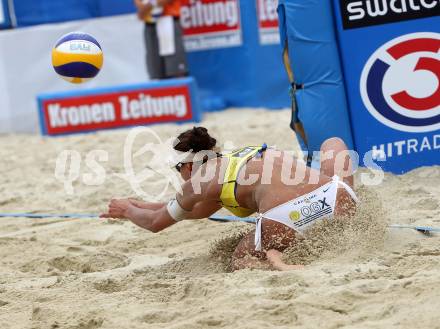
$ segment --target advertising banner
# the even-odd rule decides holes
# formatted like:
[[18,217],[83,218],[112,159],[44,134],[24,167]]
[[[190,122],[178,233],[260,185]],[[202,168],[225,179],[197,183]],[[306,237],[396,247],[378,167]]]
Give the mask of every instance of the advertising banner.
[[99,89],[47,95],[40,95],[38,99],[41,130],[44,135],[58,135],[94,131],[103,129],[171,122],[200,121],[201,115],[193,79],[187,79],[171,80],[140,85],[109,89]]
[[278,13],[277,15],[278,0],[256,0],[257,12],[260,45],[264,45],[279,44],[280,42],[279,31],[278,26]]
[[402,173],[420,166],[440,164],[440,0],[424,0],[398,1],[390,0],[360,1],[334,0],[336,18],[353,132],[356,148],[361,156],[370,151],[372,159],[385,170],[397,173]]
[[240,46],[242,43],[242,35],[240,15],[240,7],[239,0],[183,0],[182,3],[180,21],[183,29],[185,49],[190,52],[202,50]]
[[340,0],[340,13],[342,20],[343,29],[348,29],[371,26],[396,22],[414,20],[420,18],[424,18],[438,16],[440,12],[440,1],[436,0],[368,0],[364,1],[352,0]]

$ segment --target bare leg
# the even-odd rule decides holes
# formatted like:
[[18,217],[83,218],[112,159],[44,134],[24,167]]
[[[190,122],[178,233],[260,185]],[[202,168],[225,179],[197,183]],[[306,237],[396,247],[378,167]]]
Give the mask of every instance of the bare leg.
[[[232,261],[234,270],[245,268],[267,268],[268,266],[280,270],[288,270],[302,268],[297,265],[287,265],[282,261],[281,252],[295,241],[295,234],[293,230],[282,224],[269,220],[263,220],[262,224],[263,238],[262,244],[265,252],[261,252],[255,251],[254,238],[255,230],[252,231],[242,239],[234,252]],[[342,178],[344,182],[353,187],[353,182],[352,163],[345,144],[340,138],[330,138],[324,142],[321,148],[321,174],[330,177],[337,175]],[[339,189],[338,194],[338,202],[335,210],[336,214],[350,214],[352,209],[354,209],[354,204],[347,192],[343,189]]]
[[295,238],[295,234],[293,230],[282,224],[269,220],[263,219],[262,226],[262,241],[263,251],[256,251],[254,242],[255,230],[253,230],[246,235],[240,242],[233,253],[232,260],[232,266],[234,270],[237,270],[245,268],[253,268],[264,269],[277,268],[273,266],[266,256],[266,250],[270,250],[274,249],[278,251],[282,251],[294,242]]
[[[349,155],[347,146],[342,139],[334,137],[326,140],[321,146],[321,166],[320,173],[330,177],[337,175],[348,185],[353,188],[354,181],[353,176],[353,170],[352,161]],[[354,215],[356,207],[355,203],[345,189],[346,188],[338,188],[338,201],[336,205],[335,212],[336,215],[350,216]]]
[[353,170],[352,161],[349,155],[347,146],[342,139],[335,137],[326,140],[321,146],[321,167],[320,172],[325,175],[331,177],[337,175],[342,178],[345,183],[352,187],[353,187]]
[[252,230],[240,241],[235,250],[232,256],[232,267],[234,271],[237,270],[246,268],[255,269],[270,269],[270,263],[266,259],[265,253],[263,252],[256,251],[254,242],[255,230]]

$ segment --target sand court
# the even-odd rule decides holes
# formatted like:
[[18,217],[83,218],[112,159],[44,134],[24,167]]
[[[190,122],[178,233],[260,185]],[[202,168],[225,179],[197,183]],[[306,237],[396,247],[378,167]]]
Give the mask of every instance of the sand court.
[[[42,328],[90,329],[99,328],[267,328],[439,328],[440,248],[440,234],[425,235],[409,229],[389,229],[387,225],[395,223],[417,225],[440,226],[440,166],[418,168],[400,177],[386,173],[382,184],[368,188],[358,184],[363,168],[355,174],[356,188],[363,204],[353,224],[328,223],[319,227],[311,237],[285,252],[286,260],[305,264],[305,269],[291,272],[253,270],[229,271],[227,257],[236,242],[238,233],[252,228],[252,224],[238,223],[219,223],[207,220],[185,221],[156,234],[140,229],[127,221],[113,220],[55,218],[51,219],[0,218],[0,325],[4,329]],[[96,213],[104,210],[110,197],[134,196],[130,183],[118,176],[123,170],[123,145],[129,130],[125,129],[64,137],[46,138],[29,135],[0,135],[0,212],[71,213]],[[298,150],[298,144],[288,126],[290,110],[279,111],[231,109],[225,112],[206,114],[202,123],[218,140],[220,147],[230,140],[237,146],[266,142],[281,149]],[[74,194],[67,194],[62,183],[53,175],[57,157],[65,149],[78,151],[83,160],[78,179],[72,183]],[[107,177],[101,185],[84,185],[84,175],[91,171],[84,163],[87,154],[95,149],[108,151],[108,160],[102,163]],[[153,127],[154,132],[164,140],[192,126],[166,124]],[[149,193],[161,193],[160,176],[151,176],[141,187]],[[142,157],[133,166],[140,171],[145,162]],[[163,195],[164,202],[176,192],[169,189]],[[142,140],[136,140],[134,148],[142,147]]]

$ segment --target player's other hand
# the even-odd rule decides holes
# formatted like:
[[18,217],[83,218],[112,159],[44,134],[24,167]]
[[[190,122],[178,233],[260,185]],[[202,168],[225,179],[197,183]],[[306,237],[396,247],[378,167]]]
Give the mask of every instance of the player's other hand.
[[127,218],[127,213],[130,207],[134,207],[133,206],[132,202],[128,199],[112,199],[109,204],[108,206],[108,210],[107,212],[100,215],[101,218],[120,218],[122,219]]

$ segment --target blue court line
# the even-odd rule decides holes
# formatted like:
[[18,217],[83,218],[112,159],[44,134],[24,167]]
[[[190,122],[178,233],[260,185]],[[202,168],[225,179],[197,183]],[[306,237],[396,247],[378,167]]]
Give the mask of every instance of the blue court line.
[[244,218],[233,216],[227,216],[217,215],[215,214],[207,218],[214,221],[223,222],[239,222],[256,223],[256,218],[254,217],[242,217]]
[[[222,222],[240,222],[255,223],[257,218],[253,217],[248,217],[242,218],[234,216],[225,216],[217,215],[213,215],[208,218],[211,220]],[[412,229],[422,233],[439,232],[440,234],[440,227],[420,226],[407,225],[397,224],[393,224],[388,226],[389,228],[402,229]]]
[[440,227],[421,226],[405,225],[397,224],[396,224],[389,225],[389,228],[406,229],[413,229],[422,233],[436,232],[440,232]]
[[[10,217],[15,218],[32,218],[36,219],[51,218],[97,218],[100,216],[97,214],[76,214],[72,213],[62,214],[50,214],[28,213],[0,213],[0,218]],[[243,218],[234,216],[222,215],[217,215],[215,214],[207,218],[214,221],[223,222],[237,222],[256,223],[256,217],[245,217]],[[440,227],[421,226],[409,225],[397,224],[393,224],[388,226],[389,228],[400,229],[412,229],[422,233],[439,232],[440,234]]]
[[[49,218],[97,218],[100,216],[97,214],[79,214],[69,213],[65,214],[31,213],[0,213],[0,218],[10,217],[15,218],[32,218],[36,219]],[[232,216],[222,216],[214,214],[208,218],[211,220],[222,222],[242,222],[255,223],[257,218],[253,217],[247,217],[243,218]]]
[[0,218],[2,217],[25,218],[34,218],[38,219],[47,218],[97,218],[100,216],[97,214],[50,214],[28,213],[0,213]]

